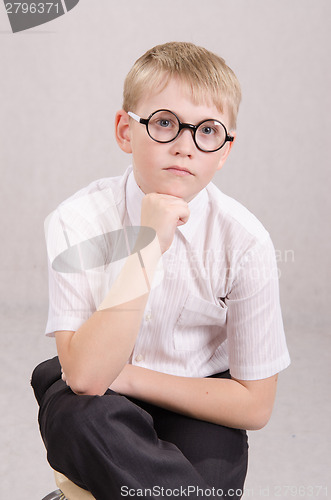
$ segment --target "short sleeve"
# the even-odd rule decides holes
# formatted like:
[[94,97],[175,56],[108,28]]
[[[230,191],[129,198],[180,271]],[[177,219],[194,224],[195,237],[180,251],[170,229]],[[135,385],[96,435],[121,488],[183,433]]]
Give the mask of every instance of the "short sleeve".
[[108,265],[109,260],[109,252],[114,252],[114,248],[110,246],[109,236],[122,228],[122,222],[111,189],[100,189],[95,185],[92,190],[79,192],[61,205],[46,218],[45,225],[45,231],[48,259],[49,281],[49,310],[46,334],[52,336],[56,330],[69,330],[76,331],[95,311],[109,290],[112,282],[119,271],[121,261]]
[[76,331],[91,315],[96,309],[90,289],[88,281],[86,277],[83,273],[67,274],[60,273],[53,270],[50,261],[48,261],[49,277],[49,304],[48,319],[45,333],[49,336],[53,336],[55,331],[62,330]]
[[269,235],[263,241],[258,243],[246,254],[242,258],[230,291],[226,299],[226,304],[228,308],[227,327],[229,366],[231,375],[236,378],[244,380],[256,380],[269,377],[286,368],[291,363],[286,343],[279,298],[279,290],[278,273],[274,248]]
[[67,330],[76,331],[83,322],[87,320],[96,309],[89,282],[86,272],[79,269],[79,263],[77,263],[77,269],[72,270],[57,268],[54,264],[58,256],[63,255],[70,246],[70,241],[67,234],[72,234],[71,229],[66,222],[62,220],[61,215],[59,211],[55,211],[46,220],[45,227],[48,261],[49,297],[49,304],[48,319],[46,327],[46,335],[53,336],[55,331],[62,330]]

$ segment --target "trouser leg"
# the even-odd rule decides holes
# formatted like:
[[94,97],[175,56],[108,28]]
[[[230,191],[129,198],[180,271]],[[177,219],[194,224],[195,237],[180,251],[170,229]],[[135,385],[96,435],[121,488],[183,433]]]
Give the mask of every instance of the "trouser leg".
[[[32,385],[40,405],[39,418],[40,431],[45,444],[50,465],[55,469],[63,473],[77,484],[90,491],[99,500],[114,500],[123,498],[123,491],[134,490],[139,498],[139,490],[151,489],[155,486],[166,489],[185,488],[194,485],[204,490],[209,486],[192,464],[174,444],[160,439],[155,431],[151,415],[125,397],[108,390],[104,396],[76,396],[61,379],[60,366],[56,358],[37,366],[32,377]],[[160,498],[151,491],[150,498]],[[190,498],[199,498],[193,492]]]

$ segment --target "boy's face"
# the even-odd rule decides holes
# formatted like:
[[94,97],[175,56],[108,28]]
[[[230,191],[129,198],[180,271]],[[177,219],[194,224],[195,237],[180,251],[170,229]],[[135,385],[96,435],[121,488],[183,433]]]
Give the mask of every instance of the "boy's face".
[[[222,167],[228,155],[233,143],[228,142],[218,151],[206,153],[196,148],[190,129],[184,129],[174,141],[167,143],[157,143],[147,133],[146,126],[133,120],[122,110],[116,116],[116,134],[119,145],[125,151],[133,155],[133,170],[136,182],[145,194],[153,192],[172,195],[183,199],[187,202],[191,201],[212,179],[216,171]],[[185,86],[175,79],[171,79],[168,84],[162,91],[149,94],[140,101],[136,109],[130,110],[142,118],[148,118],[151,113],[161,109],[167,109],[173,111],[182,122],[196,125],[206,119],[216,119],[222,122],[229,132],[229,126],[227,113],[220,113],[214,104],[195,104]]]

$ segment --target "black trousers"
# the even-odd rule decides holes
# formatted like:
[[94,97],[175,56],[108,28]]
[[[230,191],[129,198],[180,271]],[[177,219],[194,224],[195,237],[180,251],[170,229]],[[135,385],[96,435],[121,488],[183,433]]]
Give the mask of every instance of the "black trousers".
[[[42,363],[35,368],[31,381],[39,407],[39,423],[41,435],[47,450],[47,457],[52,468],[62,473],[79,486],[91,492],[97,500],[119,500],[125,498],[147,498],[152,499],[185,497],[197,499],[210,498],[226,498],[237,499],[241,497],[247,469],[247,456],[248,452],[247,435],[245,431],[226,427],[184,416],[141,401],[126,397],[108,389],[104,396],[78,396],[62,381],[59,361],[56,357]],[[229,372],[225,372],[215,376],[230,378]]]

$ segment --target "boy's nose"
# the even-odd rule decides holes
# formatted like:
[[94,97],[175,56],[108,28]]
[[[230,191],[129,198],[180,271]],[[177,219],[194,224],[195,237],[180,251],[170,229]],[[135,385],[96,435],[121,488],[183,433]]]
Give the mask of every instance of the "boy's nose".
[[193,134],[191,130],[189,129],[182,129],[179,134],[172,144],[174,150],[176,154],[181,154],[187,156],[191,156],[194,151],[196,147],[193,138]]

